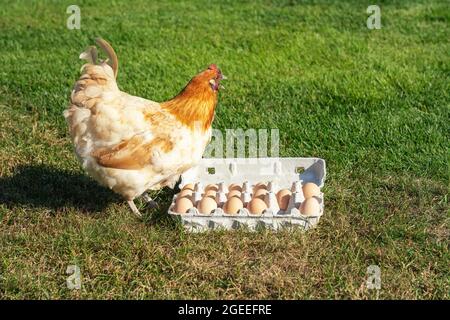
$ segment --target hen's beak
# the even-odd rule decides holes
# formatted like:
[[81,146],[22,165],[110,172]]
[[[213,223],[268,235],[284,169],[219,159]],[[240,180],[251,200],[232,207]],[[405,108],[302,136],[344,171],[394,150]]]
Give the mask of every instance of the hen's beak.
[[[221,79],[219,80],[227,80],[228,78],[226,76],[221,73],[221,75],[220,73]],[[221,84],[220,83],[219,88],[223,90],[224,89],[226,88]]]
[[[227,80],[227,77],[220,72],[219,77],[220,82],[221,80]],[[221,89],[225,89],[225,87],[220,83],[219,84],[219,88]]]

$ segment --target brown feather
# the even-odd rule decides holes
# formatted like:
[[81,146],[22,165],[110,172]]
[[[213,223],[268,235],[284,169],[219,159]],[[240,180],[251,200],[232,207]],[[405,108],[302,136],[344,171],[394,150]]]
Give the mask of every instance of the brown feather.
[[105,167],[120,169],[130,169],[137,170],[151,164],[151,159],[156,147],[157,148],[164,152],[170,152],[173,148],[173,144],[167,136],[160,136],[156,137],[149,142],[143,143],[143,136],[134,136],[133,138],[120,142],[117,146],[106,148],[101,148],[94,151],[90,154],[97,160],[97,163]]
[[212,79],[216,76],[216,71],[208,69],[193,78],[183,90],[176,96],[172,99],[160,105],[171,113],[181,122],[185,125],[193,129],[197,124],[205,131],[210,128],[212,122],[214,117],[215,108],[217,103],[218,97],[217,91],[212,89],[209,82]]

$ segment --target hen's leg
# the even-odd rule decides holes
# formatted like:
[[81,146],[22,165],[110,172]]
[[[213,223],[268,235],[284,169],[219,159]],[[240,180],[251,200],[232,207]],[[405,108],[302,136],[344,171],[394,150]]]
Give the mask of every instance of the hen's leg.
[[159,205],[145,192],[142,196],[144,200],[150,207],[151,208],[155,208]]
[[141,213],[140,213],[135,204],[133,200],[131,200],[127,201],[127,202],[131,209],[134,214],[140,218],[142,217]]

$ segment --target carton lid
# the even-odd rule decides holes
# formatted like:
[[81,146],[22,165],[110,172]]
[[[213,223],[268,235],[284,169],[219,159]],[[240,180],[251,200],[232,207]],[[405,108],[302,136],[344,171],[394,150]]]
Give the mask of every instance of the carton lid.
[[224,182],[226,184],[237,183],[241,184],[246,181],[248,181],[253,184],[259,182],[267,182],[272,181],[282,188],[290,188],[293,182],[300,181],[304,184],[308,182],[313,182],[321,188],[324,184],[326,173],[326,167],[325,160],[318,158],[227,158],[223,159],[213,158],[203,158],[197,165],[184,173],[181,177],[181,188],[188,183],[195,183],[200,181],[205,184]]

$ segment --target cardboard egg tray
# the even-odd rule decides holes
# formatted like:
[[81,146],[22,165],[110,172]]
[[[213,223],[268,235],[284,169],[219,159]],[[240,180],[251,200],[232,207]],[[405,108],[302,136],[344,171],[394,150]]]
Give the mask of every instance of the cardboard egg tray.
[[[326,172],[325,160],[318,158],[234,158],[226,159],[204,158],[200,163],[183,174],[181,178],[180,189],[187,184],[192,183],[196,186],[192,197],[194,204],[201,199],[203,188],[209,184],[217,184],[220,188],[215,197],[219,207],[210,213],[200,213],[195,206],[185,213],[174,212],[177,195],[175,195],[168,211],[170,215],[179,220],[188,231],[195,232],[200,232],[212,229],[232,229],[245,228],[249,230],[267,229],[276,230],[283,228],[300,228],[306,230],[316,225],[319,221],[324,209],[324,199],[322,191],[318,199],[320,206],[320,213],[312,216],[304,216],[298,208],[304,200],[302,187],[305,183],[312,182],[322,188],[325,180]],[[254,185],[261,182],[267,183],[268,191],[264,199],[268,208],[261,214],[250,213],[247,208],[240,209],[237,214],[226,214],[222,207],[226,200],[227,188],[231,183],[240,184],[244,189],[253,190]],[[293,192],[286,210],[281,210],[276,199],[276,193],[283,188],[289,189]],[[241,199],[245,204],[252,197],[248,193],[242,192]]]

